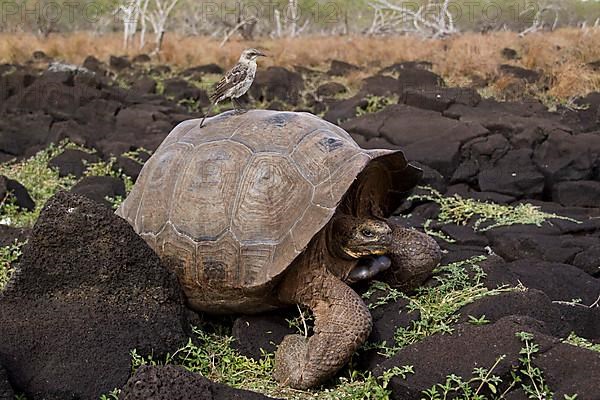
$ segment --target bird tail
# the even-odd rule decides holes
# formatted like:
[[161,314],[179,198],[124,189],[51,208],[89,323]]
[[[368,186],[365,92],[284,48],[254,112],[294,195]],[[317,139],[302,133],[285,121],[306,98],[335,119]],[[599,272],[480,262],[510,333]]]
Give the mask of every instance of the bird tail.
[[205,114],[202,120],[201,121],[199,128],[202,128],[206,118],[210,113],[212,110],[214,106],[214,103],[212,103],[208,110]]

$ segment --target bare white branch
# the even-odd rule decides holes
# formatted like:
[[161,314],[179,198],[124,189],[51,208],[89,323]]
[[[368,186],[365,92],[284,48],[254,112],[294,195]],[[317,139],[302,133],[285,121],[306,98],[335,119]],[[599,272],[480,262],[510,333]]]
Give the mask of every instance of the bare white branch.
[[454,19],[449,8],[450,4],[450,0],[437,1],[430,1],[417,8],[406,5],[399,5],[390,0],[375,0],[369,4],[374,10],[374,16],[372,24],[368,31],[371,34],[402,33],[415,33],[427,37],[438,38],[452,35],[459,32],[455,26]]

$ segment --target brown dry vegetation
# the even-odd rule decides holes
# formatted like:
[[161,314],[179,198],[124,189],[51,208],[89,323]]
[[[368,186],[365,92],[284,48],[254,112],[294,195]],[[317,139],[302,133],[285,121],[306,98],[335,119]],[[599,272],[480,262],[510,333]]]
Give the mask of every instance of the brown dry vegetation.
[[[267,49],[271,56],[262,65],[292,66],[297,65],[325,69],[329,60],[338,59],[362,66],[365,70],[361,75],[396,62],[416,60],[432,61],[434,72],[443,76],[450,85],[469,85],[478,80],[497,79],[499,63],[507,63],[545,72],[542,84],[549,88],[544,95],[564,99],[600,90],[600,74],[585,65],[590,62],[600,60],[600,29],[562,29],[557,31],[532,34],[522,38],[512,32],[496,32],[488,34],[468,33],[445,39],[423,39],[411,36],[379,37],[353,36],[303,37],[291,39],[267,39],[248,42],[232,40],[221,48],[217,40],[206,37],[179,37],[173,34],[166,35],[160,62],[182,67],[213,62],[223,66],[233,65],[243,48],[253,46]],[[101,59],[107,59],[110,54],[123,54],[120,34],[100,36],[82,32],[68,35],[52,35],[47,40],[26,34],[0,34],[0,62],[25,62],[35,50],[44,50],[48,55],[74,63],[81,63],[87,55],[94,55]],[[521,60],[506,62],[499,53],[505,46],[515,49],[521,55]],[[500,79],[496,88],[493,84],[490,89],[502,90],[507,81]],[[128,52],[131,56],[141,52],[136,49]]]

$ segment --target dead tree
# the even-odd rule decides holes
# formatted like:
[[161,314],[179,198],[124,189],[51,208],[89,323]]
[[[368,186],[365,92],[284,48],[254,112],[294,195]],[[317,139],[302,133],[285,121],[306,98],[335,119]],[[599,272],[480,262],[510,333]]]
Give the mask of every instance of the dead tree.
[[522,37],[530,33],[536,32],[542,30],[546,24],[544,18],[544,14],[550,12],[554,14],[554,21],[550,29],[550,30],[554,30],[558,24],[560,7],[550,4],[543,5],[530,5],[530,8],[526,8],[520,15],[524,15],[531,12],[535,11],[532,21],[531,25],[519,33],[519,36]]
[[147,9],[144,16],[151,25],[155,36],[155,47],[152,53],[155,54],[160,52],[165,32],[166,25],[169,17],[174,7],[175,7],[179,0],[152,0],[153,7],[148,11]]
[[437,38],[449,36],[459,32],[454,23],[454,18],[450,10],[450,0],[436,1],[430,1],[417,7],[410,7],[410,5],[416,5],[416,2],[409,5],[400,5],[388,0],[374,0],[369,4],[374,10],[374,17],[371,26],[367,32],[371,34],[402,33],[414,33],[426,37]]
[[234,33],[239,32],[244,40],[253,40],[254,34],[254,29],[258,21],[256,17],[252,16],[247,18],[242,18],[242,16],[238,15],[237,23],[233,26],[225,21],[221,21],[230,28],[226,32],[224,37],[220,44],[220,48],[224,46]]
[[133,38],[137,29],[138,20],[140,17],[140,5],[142,0],[126,0],[118,5],[116,12],[123,22],[123,48],[126,49],[128,48],[129,44]]

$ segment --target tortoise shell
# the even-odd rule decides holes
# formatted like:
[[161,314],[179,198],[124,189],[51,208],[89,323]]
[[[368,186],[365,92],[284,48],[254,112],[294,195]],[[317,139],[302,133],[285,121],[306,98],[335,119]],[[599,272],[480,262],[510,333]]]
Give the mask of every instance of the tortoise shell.
[[339,206],[354,214],[387,216],[397,208],[405,192],[413,187],[419,175],[417,169],[409,165],[400,151],[363,149],[342,129],[311,114],[262,110],[253,110],[242,114],[227,113],[208,119],[203,128],[199,128],[199,119],[185,121],[174,128],[144,166],[132,191],[117,211],[154,250],[175,270],[189,298],[190,291],[212,287],[223,301],[238,294],[234,290],[229,295],[224,288],[243,289],[262,288],[276,280],[307,246],[311,240],[330,220]]

